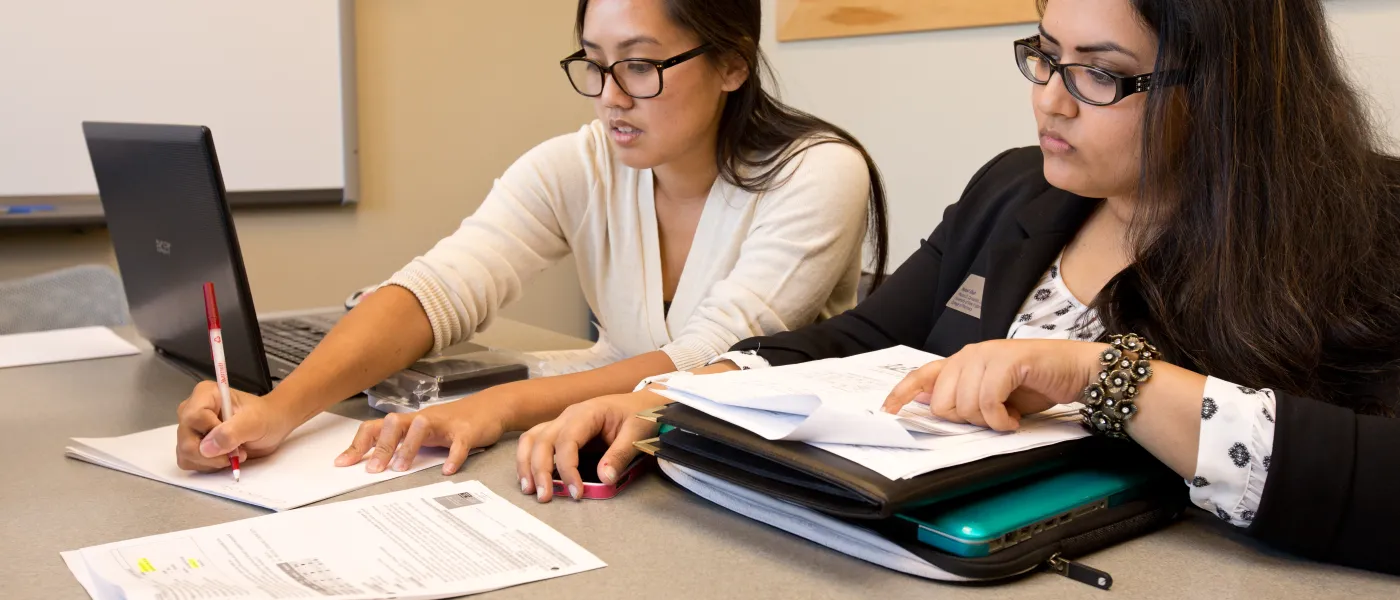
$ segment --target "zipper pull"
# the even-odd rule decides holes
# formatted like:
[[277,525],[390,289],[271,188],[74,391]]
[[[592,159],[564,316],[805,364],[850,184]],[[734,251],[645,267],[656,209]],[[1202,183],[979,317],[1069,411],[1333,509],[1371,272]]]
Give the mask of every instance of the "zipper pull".
[[1113,577],[1106,572],[1064,558],[1057,552],[1046,562],[1049,569],[1056,573],[1073,580],[1105,590],[1110,589],[1113,583]]

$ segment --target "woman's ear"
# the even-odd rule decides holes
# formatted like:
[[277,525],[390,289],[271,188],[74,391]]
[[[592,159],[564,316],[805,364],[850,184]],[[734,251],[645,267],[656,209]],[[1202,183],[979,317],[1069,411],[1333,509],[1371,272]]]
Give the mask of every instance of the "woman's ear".
[[722,81],[722,90],[726,92],[734,92],[746,82],[750,75],[750,69],[747,61],[739,54],[735,52],[727,52],[720,58],[718,68]]

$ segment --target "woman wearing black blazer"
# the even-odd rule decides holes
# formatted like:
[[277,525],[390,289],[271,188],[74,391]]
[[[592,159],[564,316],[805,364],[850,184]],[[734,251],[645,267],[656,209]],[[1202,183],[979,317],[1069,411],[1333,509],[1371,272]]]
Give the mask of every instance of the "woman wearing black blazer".
[[[1137,388],[1136,415],[1107,419],[1185,478],[1194,503],[1262,540],[1298,554],[1375,570],[1400,572],[1400,426],[1400,190],[1400,164],[1380,153],[1377,136],[1331,45],[1318,0],[1047,0],[1038,36],[1015,42],[1017,65],[1029,80],[1042,146],[1008,151],[985,165],[923,246],[859,307],[819,325],[740,343],[709,370],[752,368],[851,355],[903,344],[948,357],[912,373],[891,395],[887,410],[920,400],[944,418],[1010,431],[1025,414],[1085,399],[1112,334],[1138,334],[1161,350],[1147,362],[1153,374]],[[630,442],[652,434],[649,425],[627,416],[665,401],[644,391],[590,400],[522,437],[519,453],[522,479],[547,477],[556,462],[565,478],[576,477],[574,448],[598,434],[613,446],[598,468],[602,474],[631,458]]]

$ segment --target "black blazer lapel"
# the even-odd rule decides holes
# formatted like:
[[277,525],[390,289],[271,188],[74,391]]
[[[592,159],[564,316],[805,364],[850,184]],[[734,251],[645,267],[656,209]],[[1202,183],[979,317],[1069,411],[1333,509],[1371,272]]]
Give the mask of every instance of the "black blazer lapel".
[[1099,204],[1099,200],[1083,198],[1052,187],[1017,210],[1017,225],[1006,228],[1008,239],[996,242],[989,249],[982,318],[983,339],[1004,339],[1018,310],[1035,284]]

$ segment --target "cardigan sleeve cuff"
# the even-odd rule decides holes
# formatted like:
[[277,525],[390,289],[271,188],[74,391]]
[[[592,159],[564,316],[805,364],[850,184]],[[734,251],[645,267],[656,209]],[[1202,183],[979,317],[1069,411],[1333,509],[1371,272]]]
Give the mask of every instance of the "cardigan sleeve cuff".
[[671,358],[677,371],[687,371],[704,366],[720,353],[705,344],[693,339],[687,339],[683,337],[660,348]]
[[461,325],[453,306],[450,295],[431,271],[415,263],[410,263],[391,277],[384,285],[394,285],[407,289],[415,296],[428,317],[433,333],[433,352],[438,352],[461,340]]

